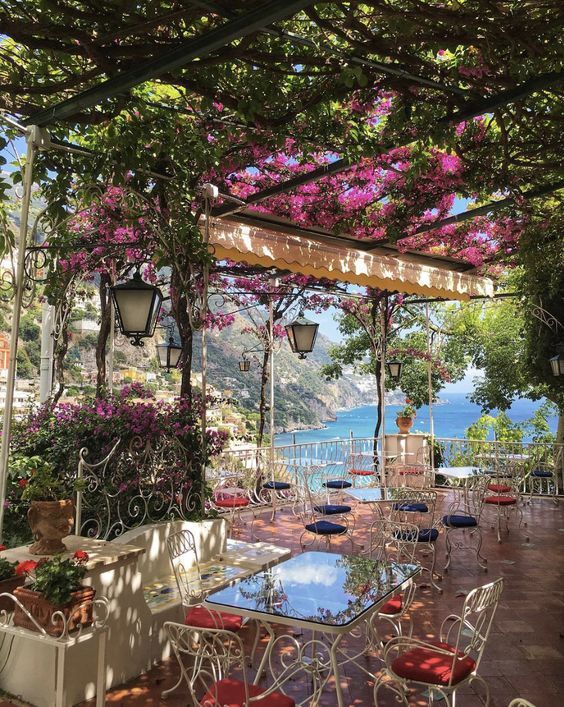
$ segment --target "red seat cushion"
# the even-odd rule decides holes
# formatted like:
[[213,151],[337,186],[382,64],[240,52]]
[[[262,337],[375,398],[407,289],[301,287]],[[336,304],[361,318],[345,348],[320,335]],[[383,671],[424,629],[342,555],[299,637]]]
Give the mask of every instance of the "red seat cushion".
[[249,499],[241,496],[224,496],[214,498],[214,503],[219,507],[231,508],[242,507],[248,506],[250,502]]
[[419,468],[415,467],[406,467],[408,468],[404,468],[399,471],[399,475],[419,475],[423,474],[423,470]]
[[[436,652],[429,648],[418,646],[398,656],[391,664],[392,671],[397,675],[403,678],[429,684],[436,684],[445,686],[451,684],[456,684],[468,677],[475,668],[475,662],[470,656],[466,656],[460,651],[456,651],[459,658],[454,663],[454,672],[453,669],[453,657],[449,655]],[[450,651],[452,655],[456,650],[449,644],[436,641],[429,641],[429,643],[442,649]]]
[[375,472],[371,470],[355,469],[351,469],[348,474],[362,476],[368,476],[373,475],[376,473]]
[[383,605],[382,605],[377,613],[391,615],[400,613],[402,609],[403,603],[401,595],[397,595],[390,599]]
[[487,489],[495,493],[507,493],[511,491],[511,486],[509,486],[505,484],[488,484]]
[[[235,679],[225,678],[214,683],[200,702],[200,707],[246,707],[245,687],[245,683]],[[256,700],[251,703],[253,707],[295,707],[295,701],[289,697],[279,692],[272,692],[262,699]],[[265,689],[255,685],[247,684],[248,697],[257,697],[263,693]]]
[[184,622],[186,625],[206,629],[223,629],[236,632],[240,630],[242,626],[242,617],[233,614],[211,610],[203,606],[194,606],[187,611]]
[[498,495],[500,496],[492,496],[484,498],[484,503],[496,505],[512,505],[516,504],[516,499],[512,497],[508,496]]

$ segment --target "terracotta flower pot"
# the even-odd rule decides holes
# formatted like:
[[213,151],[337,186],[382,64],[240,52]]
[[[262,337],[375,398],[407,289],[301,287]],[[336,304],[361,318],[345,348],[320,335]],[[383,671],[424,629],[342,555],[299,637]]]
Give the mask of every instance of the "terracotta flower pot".
[[70,500],[62,500],[60,501],[33,501],[28,511],[28,521],[36,541],[29,548],[30,553],[36,555],[52,555],[67,551],[62,538],[70,534],[74,526],[74,503]]
[[[53,617],[57,611],[64,616],[67,623],[67,631],[71,632],[80,626],[85,627],[90,626],[93,621],[93,601],[96,590],[90,587],[82,586],[72,593],[70,602],[63,606],[56,606],[45,599],[43,594],[24,587],[15,588],[14,594],[35,620],[49,635],[57,637],[61,636],[64,630],[64,621],[62,616]],[[39,631],[34,623],[16,603],[13,618],[14,625],[34,631]]]
[[[16,575],[0,581],[0,594],[5,593],[14,594],[15,589],[22,586],[25,580],[25,576],[19,576]],[[4,610],[5,611],[10,612],[14,611],[15,603],[10,597],[0,597],[0,611]]]
[[396,423],[399,429],[400,433],[404,434],[408,434],[413,425],[414,418],[410,417],[406,417],[398,416],[396,419]]

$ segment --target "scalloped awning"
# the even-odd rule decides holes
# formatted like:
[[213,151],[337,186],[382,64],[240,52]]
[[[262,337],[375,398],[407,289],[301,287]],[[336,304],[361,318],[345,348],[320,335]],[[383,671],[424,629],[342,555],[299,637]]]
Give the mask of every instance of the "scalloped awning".
[[460,300],[466,300],[473,296],[490,297],[494,295],[494,283],[490,279],[457,271],[444,263],[439,266],[414,261],[413,255],[396,252],[392,255],[376,254],[354,248],[349,245],[336,245],[296,235],[219,219],[211,219],[210,244],[217,260],[227,259],[268,268],[273,267],[295,273],[409,294]]

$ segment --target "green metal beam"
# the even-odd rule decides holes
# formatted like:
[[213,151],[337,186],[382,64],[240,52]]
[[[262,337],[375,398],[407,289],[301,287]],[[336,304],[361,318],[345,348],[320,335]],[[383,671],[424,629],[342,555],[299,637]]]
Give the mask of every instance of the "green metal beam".
[[302,185],[316,181],[331,174],[333,174],[343,171],[352,166],[350,160],[345,157],[305,173],[299,175],[283,182],[276,184],[249,197],[243,206],[235,206],[228,204],[218,207],[212,211],[212,215],[218,217],[223,217],[235,213],[275,195],[285,192]]
[[558,72],[550,72],[528,80],[516,87],[477,101],[473,101],[468,103],[458,111],[450,113],[439,119],[438,123],[460,122],[492,111],[504,105],[512,103],[521,100],[531,94],[547,88],[553,84],[557,84],[564,81],[564,71]]
[[274,22],[288,18],[314,2],[314,0],[271,0],[254,10],[238,17],[202,35],[191,39],[160,57],[141,64],[53,106],[34,113],[23,122],[27,125],[47,126],[58,121],[71,118],[78,113],[126,91],[146,81],[181,68],[192,60],[205,56],[237,39],[247,36]]
[[[493,202],[490,202],[481,206],[446,218],[431,224],[427,224],[418,228],[412,235],[416,235],[435,230],[454,223],[460,223],[473,218],[495,212],[507,207],[516,205],[513,196]],[[564,179],[558,182],[533,189],[523,193],[523,197],[530,199],[545,195],[564,188]],[[375,243],[373,250],[378,248],[379,244]]]

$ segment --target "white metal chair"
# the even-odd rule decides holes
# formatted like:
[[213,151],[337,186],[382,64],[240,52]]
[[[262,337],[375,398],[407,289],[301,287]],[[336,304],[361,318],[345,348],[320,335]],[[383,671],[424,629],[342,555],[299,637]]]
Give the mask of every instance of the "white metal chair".
[[523,698],[515,698],[509,703],[508,707],[534,707],[536,706],[529,701]]
[[[280,691],[286,682],[303,674],[301,679],[309,679],[312,693],[298,705],[318,704],[319,697],[330,672],[330,659],[327,646],[316,639],[301,644],[286,636],[281,636],[273,641],[269,652],[268,671],[273,680],[268,689],[247,681],[243,644],[239,636],[232,632],[219,629],[198,629],[168,621],[164,625],[180,669],[180,682],[185,682],[189,690],[190,704],[208,707],[296,707],[296,701]],[[283,660],[278,659],[283,651]],[[238,677],[230,676],[235,671]]]
[[[463,494],[458,496],[457,500],[451,505],[441,521],[445,529],[446,563],[443,571],[447,572],[451,562],[453,550],[471,550],[475,552],[478,565],[487,571],[487,560],[481,555],[482,535],[480,524],[480,519],[483,507],[483,498],[485,491],[485,487],[488,481],[487,477],[478,476],[468,481]],[[466,535],[475,541],[474,545],[466,545],[465,541]]]
[[[187,528],[169,535],[167,539],[167,548],[185,613],[184,621],[185,625],[201,629],[223,629],[235,632],[239,632],[248,621],[237,615],[213,610],[202,605],[207,593],[203,587],[201,570],[194,536]],[[260,629],[259,624],[255,622],[255,635],[251,656],[253,660],[258,642]],[[177,688],[180,683],[177,683],[169,692]]]
[[521,500],[520,489],[523,478],[522,476],[515,476],[512,478],[507,478],[503,480],[503,484],[488,484],[483,499],[484,506],[495,509],[495,514],[494,527],[496,527],[498,543],[502,543],[501,531],[502,523],[505,524],[506,532],[509,532],[509,521],[512,514],[517,513],[519,516],[519,526],[523,525],[523,514],[518,502]]
[[558,474],[562,467],[563,451],[561,447],[553,451],[551,449],[548,453],[543,449],[543,455],[533,459],[528,473],[525,479],[525,487],[528,492],[528,501],[531,502],[534,495],[543,496],[550,496],[556,505],[558,502]]
[[[418,527],[413,524],[381,519],[374,522],[370,529],[370,544],[367,552],[371,558],[377,561],[402,563],[411,564],[415,562],[415,556],[419,531]],[[416,591],[416,585],[413,581],[402,593],[393,597],[380,607],[378,611],[371,619],[371,624],[374,629],[375,620],[382,619],[390,623],[398,635],[403,635],[402,622],[407,616]],[[412,622],[409,618],[409,627],[407,635],[412,635]]]
[[214,486],[210,500],[211,507],[219,513],[225,516],[229,526],[229,534],[232,535],[237,522],[241,525],[241,516],[242,512],[251,508],[252,492],[244,478],[245,475],[252,475],[251,470],[237,472],[225,471],[216,475]]
[[[303,548],[323,539],[327,550],[331,547],[331,538],[337,536],[347,536],[353,549],[352,533],[354,529],[355,521],[351,506],[343,503],[332,502],[329,490],[326,481],[326,473],[324,469],[310,468],[301,470],[302,490],[304,501],[301,517],[304,529],[300,538],[300,544]],[[311,539],[309,543],[304,543],[304,537],[310,535]]]
[[431,485],[432,478],[430,458],[430,447],[421,445],[415,454],[415,459],[412,461],[397,461],[392,464],[390,468],[390,485],[400,487],[406,487],[422,489],[429,488]]
[[467,595],[460,615],[448,615],[442,623],[438,641],[425,641],[406,636],[399,636],[390,640],[383,649],[384,667],[376,682],[374,689],[374,704],[378,704],[378,693],[384,687],[394,692],[397,702],[408,706],[407,696],[411,685],[428,688],[429,694],[429,705],[435,697],[444,700],[447,707],[454,706],[456,690],[464,685],[472,685],[477,681],[485,690],[485,705],[489,705],[489,686],[477,673],[490,631],[492,622],[503,587],[503,578],[475,589]]
[[419,531],[415,543],[415,549],[424,556],[431,555],[431,567],[422,564],[422,569],[430,573],[430,584],[441,593],[443,589],[433,581],[435,577],[442,581],[442,575],[435,570],[436,560],[436,544],[443,525],[435,517],[437,498],[437,492],[429,490],[405,488],[401,489],[403,498],[399,498],[392,506],[390,519],[401,522],[406,522],[416,525]]

